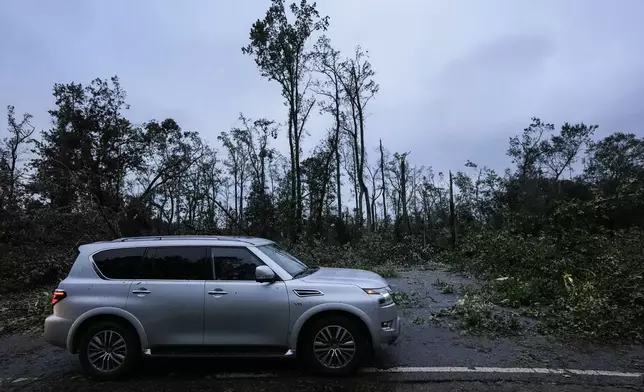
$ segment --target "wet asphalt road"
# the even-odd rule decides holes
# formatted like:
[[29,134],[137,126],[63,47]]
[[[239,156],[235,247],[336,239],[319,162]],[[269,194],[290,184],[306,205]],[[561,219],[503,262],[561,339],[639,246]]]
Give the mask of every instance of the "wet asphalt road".
[[[186,391],[209,391],[280,392],[287,391],[318,392],[361,391],[380,392],[411,391],[545,391],[578,392],[597,391],[633,391],[644,390],[642,379],[627,379],[587,377],[536,376],[451,374],[423,375],[394,375],[372,374],[336,379],[313,377],[300,373],[296,364],[288,361],[279,361],[266,365],[234,363],[210,360],[206,361],[148,361],[135,376],[125,381],[101,383],[93,381],[79,375],[55,375],[44,379],[23,381],[3,385],[0,390],[33,392],[88,391],[107,392],[111,391],[130,392],[152,391],[157,392]],[[237,374],[235,378],[229,378],[225,371],[229,370],[248,371],[255,374]]]
[[[447,373],[419,374],[414,373],[394,374],[370,373],[347,379],[326,379],[307,376],[300,368],[297,360],[147,360],[138,373],[129,380],[117,383],[97,383],[83,377],[76,358],[59,349],[46,345],[38,335],[15,335],[0,338],[0,389],[32,391],[133,391],[152,390],[156,392],[169,391],[280,391],[287,389],[301,391],[483,391],[491,390],[544,391],[644,390],[643,378],[624,378],[585,376]],[[380,368],[399,367],[518,367],[563,368],[640,372],[644,371],[644,346],[621,347],[580,346],[574,347],[545,337],[528,335],[508,338],[496,338],[467,336],[447,325],[428,322],[431,313],[455,303],[458,294],[442,294],[434,284],[437,278],[457,286],[473,283],[466,279],[443,271],[409,271],[390,281],[395,290],[406,292],[411,299],[401,311],[403,319],[403,332],[400,338],[385,354],[369,365]]]
[[297,380],[247,380],[206,381],[194,380],[171,381],[153,384],[130,381],[126,383],[106,383],[100,384],[83,381],[67,381],[59,383],[39,383],[10,388],[17,391],[68,392],[76,391],[99,392],[115,391],[126,392],[154,391],[173,392],[203,391],[222,392],[242,391],[247,392],[277,392],[290,391],[317,392],[430,392],[483,391],[509,391],[534,392],[550,391],[554,392],[627,391],[638,391],[642,387],[637,385],[586,384],[560,383],[537,381],[526,382],[518,381],[443,380],[434,382],[422,383],[406,383],[394,381],[378,382],[359,380],[317,380],[313,379]]

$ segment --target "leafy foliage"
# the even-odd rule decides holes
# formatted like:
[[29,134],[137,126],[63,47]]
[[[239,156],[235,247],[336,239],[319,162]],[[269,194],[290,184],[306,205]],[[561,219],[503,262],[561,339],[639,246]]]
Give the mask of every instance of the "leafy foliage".
[[430,247],[423,247],[418,238],[409,238],[405,241],[395,243],[390,233],[374,233],[364,236],[353,244],[347,244],[336,246],[325,244],[317,239],[311,241],[287,245],[293,253],[304,261],[312,265],[365,269],[371,270],[379,273],[386,277],[395,276],[395,271],[402,268],[416,266],[424,263],[432,257],[433,253]]
[[[533,308],[531,314],[545,316],[547,327],[573,334],[582,334],[588,337],[613,338],[643,338],[644,332],[640,321],[644,315],[644,288],[642,281],[644,274],[643,252],[644,234],[638,227],[625,231],[609,232],[603,229],[594,233],[584,229],[564,230],[553,235],[524,235],[511,229],[495,230],[482,230],[463,239],[460,248],[443,256],[446,261],[470,270],[491,280],[489,287],[494,290],[496,303],[522,308],[526,307]],[[560,214],[571,213],[568,208]],[[575,210],[578,214],[591,212]]]
[[441,316],[448,315],[456,316],[462,327],[467,331],[475,333],[486,332],[501,334],[514,334],[518,332],[521,327],[518,314],[511,312],[506,312],[496,307],[483,296],[475,294],[466,294],[459,299],[454,307],[446,310]]
[[454,285],[448,282],[442,281],[444,280],[437,279],[434,285],[438,287],[441,293],[446,294],[452,294],[456,291]]

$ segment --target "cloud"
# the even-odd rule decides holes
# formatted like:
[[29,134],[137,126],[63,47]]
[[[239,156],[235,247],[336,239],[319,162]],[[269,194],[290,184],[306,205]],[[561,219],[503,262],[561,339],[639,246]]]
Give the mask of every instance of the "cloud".
[[[644,7],[642,0],[621,0],[618,6],[611,2],[594,0],[542,1],[487,0],[434,1],[426,0],[317,1],[321,13],[331,16],[329,35],[336,46],[348,55],[357,44],[368,50],[381,90],[368,108],[367,147],[371,153],[381,140],[392,151],[411,151],[411,163],[431,165],[438,171],[459,170],[467,159],[501,169],[508,164],[505,154],[508,138],[524,129],[533,115],[558,125],[565,121],[599,123],[601,132],[623,130],[641,133],[640,101],[644,96],[644,52],[644,28],[640,20]],[[118,74],[129,95],[131,119],[138,122],[172,116],[185,128],[197,130],[214,145],[217,135],[234,125],[240,111],[253,118],[266,117],[285,122],[286,112],[276,84],[261,78],[251,57],[242,55],[240,48],[247,43],[250,25],[265,14],[269,1],[189,1],[154,0],[94,2],[75,0],[56,2],[6,0],[0,6],[0,105],[14,104],[19,112],[30,111],[38,128],[50,126],[46,111],[52,107],[51,89],[54,82],[84,81]],[[304,143],[305,155],[319,142],[331,120],[317,115],[309,124],[310,135]],[[280,137],[277,145],[284,153],[288,152],[286,137]]]

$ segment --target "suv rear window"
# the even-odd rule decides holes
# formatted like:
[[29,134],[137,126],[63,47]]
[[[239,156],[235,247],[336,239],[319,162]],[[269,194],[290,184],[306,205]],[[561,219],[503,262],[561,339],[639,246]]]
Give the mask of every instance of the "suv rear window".
[[100,272],[106,277],[110,279],[135,279],[139,277],[142,262],[145,248],[123,248],[107,250],[98,253],[93,256],[93,259]]

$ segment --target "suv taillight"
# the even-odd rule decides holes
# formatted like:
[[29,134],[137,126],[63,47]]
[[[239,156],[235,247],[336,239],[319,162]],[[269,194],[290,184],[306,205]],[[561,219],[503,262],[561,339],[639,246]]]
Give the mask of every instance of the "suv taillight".
[[52,305],[54,305],[59,302],[67,296],[66,292],[63,290],[59,290],[57,289],[53,291],[51,301]]

